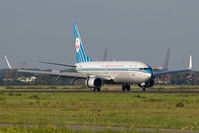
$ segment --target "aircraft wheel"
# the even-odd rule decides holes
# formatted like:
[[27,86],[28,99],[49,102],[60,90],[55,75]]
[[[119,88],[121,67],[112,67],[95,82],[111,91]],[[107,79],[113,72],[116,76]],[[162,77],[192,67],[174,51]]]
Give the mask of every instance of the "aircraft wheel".
[[128,91],[130,91],[130,85],[126,85],[127,92]]
[[101,88],[96,88],[98,92],[100,92]]
[[126,89],[126,85],[122,85],[122,90],[124,93]]
[[146,90],[146,88],[142,88],[142,91],[145,92]]

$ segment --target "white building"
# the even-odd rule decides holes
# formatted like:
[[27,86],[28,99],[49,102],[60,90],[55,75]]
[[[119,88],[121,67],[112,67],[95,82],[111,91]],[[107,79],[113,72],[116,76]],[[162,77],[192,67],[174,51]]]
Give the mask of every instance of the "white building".
[[32,76],[28,77],[20,77],[16,79],[21,82],[28,83],[34,82],[37,78],[35,76]]

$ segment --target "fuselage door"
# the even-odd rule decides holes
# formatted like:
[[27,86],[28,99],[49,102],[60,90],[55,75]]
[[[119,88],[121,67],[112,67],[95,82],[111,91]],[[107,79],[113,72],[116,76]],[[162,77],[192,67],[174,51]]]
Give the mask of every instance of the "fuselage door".
[[130,77],[132,80],[135,79],[135,75],[136,77],[135,73],[135,69],[133,65],[130,65],[130,69],[128,70],[129,72]]

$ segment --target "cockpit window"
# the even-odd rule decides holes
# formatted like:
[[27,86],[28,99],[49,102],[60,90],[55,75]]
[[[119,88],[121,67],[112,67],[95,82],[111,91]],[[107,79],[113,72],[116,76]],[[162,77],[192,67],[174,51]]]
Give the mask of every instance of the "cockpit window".
[[150,68],[139,68],[139,70],[152,70],[152,68],[148,67]]

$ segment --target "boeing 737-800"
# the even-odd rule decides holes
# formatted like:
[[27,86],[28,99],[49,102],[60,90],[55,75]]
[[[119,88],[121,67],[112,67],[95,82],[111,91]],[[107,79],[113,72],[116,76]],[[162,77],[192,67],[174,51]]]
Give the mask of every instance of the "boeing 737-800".
[[[85,83],[87,87],[92,88],[93,88],[93,91],[100,91],[100,89],[103,85],[104,84],[122,84],[122,91],[130,91],[130,84],[136,84],[140,87],[141,87],[143,91],[146,91],[146,88],[152,87],[154,84],[154,78],[158,76],[163,75],[174,73],[187,72],[191,71],[192,67],[192,56],[190,56],[190,60],[189,69],[173,71],[155,72],[153,72],[153,70],[149,65],[142,62],[136,61],[94,61],[86,55],[83,46],[77,26],[77,24],[73,24],[74,32],[75,47],[76,53],[76,64],[74,65],[70,65],[62,64],[47,62],[40,62],[43,63],[71,67],[75,68],[77,72],[48,72],[44,71],[22,70],[18,70],[18,72],[25,72],[30,73],[45,74],[52,75],[60,77],[68,77],[76,79],[80,78],[81,79],[85,79]],[[9,68],[11,68],[10,64],[6,58]]]

